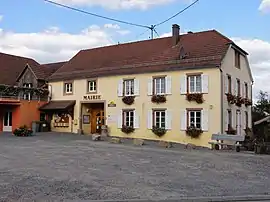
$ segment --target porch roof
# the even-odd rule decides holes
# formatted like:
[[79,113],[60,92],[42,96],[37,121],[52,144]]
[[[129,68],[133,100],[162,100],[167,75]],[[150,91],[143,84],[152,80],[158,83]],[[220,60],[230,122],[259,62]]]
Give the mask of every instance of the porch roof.
[[76,102],[75,100],[60,100],[58,101],[51,101],[48,103],[44,105],[39,108],[40,111],[63,111],[68,110],[74,106]]

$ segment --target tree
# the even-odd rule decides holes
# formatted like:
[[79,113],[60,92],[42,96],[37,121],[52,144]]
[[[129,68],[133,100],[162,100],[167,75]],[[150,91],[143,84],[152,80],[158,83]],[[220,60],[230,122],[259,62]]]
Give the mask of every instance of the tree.
[[[258,100],[254,106],[252,108],[252,121],[253,123],[266,117],[270,115],[270,103],[269,96],[267,92],[260,91],[258,96]],[[263,139],[265,141],[270,141],[270,126],[268,122],[263,122],[263,123],[256,125],[253,126],[253,130],[255,137],[259,139]]]

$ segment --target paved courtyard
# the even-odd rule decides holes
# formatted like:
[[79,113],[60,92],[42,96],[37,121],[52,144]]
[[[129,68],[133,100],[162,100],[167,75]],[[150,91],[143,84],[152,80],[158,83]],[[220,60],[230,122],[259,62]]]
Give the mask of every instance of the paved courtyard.
[[0,201],[29,200],[75,200],[138,199],[161,199],[176,198],[186,196],[192,197],[201,196],[227,196],[259,195],[270,194],[270,156],[256,156],[252,154],[229,152],[216,152],[205,150],[166,149],[149,147],[139,147],[113,144],[105,142],[92,142],[89,137],[66,134],[47,133],[32,137],[19,138],[6,134],[0,135]]

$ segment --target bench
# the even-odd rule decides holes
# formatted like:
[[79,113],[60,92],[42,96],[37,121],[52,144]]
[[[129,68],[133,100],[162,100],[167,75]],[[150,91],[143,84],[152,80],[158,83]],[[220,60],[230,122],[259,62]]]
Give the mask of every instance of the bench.
[[[211,138],[212,141],[208,143],[212,145],[212,149],[213,147],[217,150],[219,150],[220,146],[219,148],[220,145],[233,146],[235,147],[237,152],[240,152],[240,148],[241,146],[240,142],[243,142],[245,138],[245,136],[241,135],[237,135],[219,134],[213,134]],[[223,141],[228,141],[227,143],[223,143]]]

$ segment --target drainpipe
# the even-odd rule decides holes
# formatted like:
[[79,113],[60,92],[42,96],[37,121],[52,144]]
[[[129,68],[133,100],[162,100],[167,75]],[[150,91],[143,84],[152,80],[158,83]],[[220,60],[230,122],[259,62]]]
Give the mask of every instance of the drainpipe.
[[220,98],[221,98],[220,100],[221,104],[220,102],[221,106],[221,118],[220,116],[221,120],[221,131],[219,132],[223,133],[224,126],[223,124],[224,118],[223,114],[224,116],[224,108],[223,110],[224,106],[224,101],[223,103],[224,99],[223,100],[224,96],[224,87],[223,83],[224,85],[223,77],[224,79],[223,74],[223,72],[221,68],[221,66],[219,67],[220,71],[220,75],[221,85],[220,91],[221,93]]

